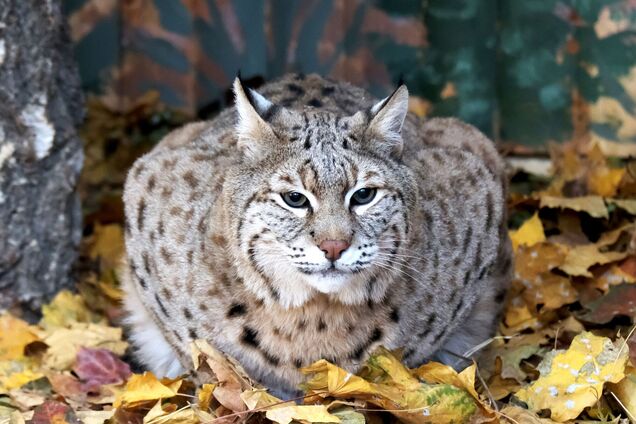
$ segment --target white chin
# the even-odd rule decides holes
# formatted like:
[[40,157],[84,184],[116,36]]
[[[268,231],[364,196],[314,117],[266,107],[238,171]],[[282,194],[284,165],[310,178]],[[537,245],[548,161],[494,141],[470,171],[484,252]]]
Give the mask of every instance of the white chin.
[[305,277],[309,285],[311,286],[320,292],[325,294],[338,292],[352,279],[350,274],[334,270],[330,270],[320,273],[316,273]]

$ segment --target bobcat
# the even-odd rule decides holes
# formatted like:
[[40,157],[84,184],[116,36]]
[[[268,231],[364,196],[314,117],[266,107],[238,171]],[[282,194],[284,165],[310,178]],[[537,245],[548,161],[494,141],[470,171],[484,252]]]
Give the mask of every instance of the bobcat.
[[256,91],[245,88],[238,77],[234,83],[236,104],[211,121],[191,124],[171,133],[132,167],[124,187],[127,259],[122,276],[132,341],[140,361],[159,376],[174,376],[191,369],[189,343],[203,338],[241,363],[252,377],[283,396],[292,396],[303,379],[299,369],[323,357],[353,373],[376,347],[403,348],[403,361],[413,367],[432,357],[457,367],[462,353],[492,335],[511,274],[511,250],[505,226],[505,179],[502,161],[489,140],[476,129],[455,119],[421,119],[408,113],[408,90],[403,84],[384,100],[375,101],[361,88],[311,75],[289,75]]

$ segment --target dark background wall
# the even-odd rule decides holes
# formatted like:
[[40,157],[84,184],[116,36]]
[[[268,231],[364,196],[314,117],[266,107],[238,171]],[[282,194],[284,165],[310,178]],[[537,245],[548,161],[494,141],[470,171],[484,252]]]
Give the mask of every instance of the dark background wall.
[[388,93],[401,75],[418,99],[412,107],[429,115],[456,115],[476,125],[498,140],[533,145],[585,136],[614,141],[636,141],[636,2],[632,0],[615,1],[597,0],[399,0],[264,0],[65,0],[65,6],[86,91],[105,94],[123,109],[149,90],[158,90],[163,101],[192,115],[214,111],[226,103],[227,91],[238,68],[246,78],[271,79],[289,71],[316,72],[365,86],[378,96]]

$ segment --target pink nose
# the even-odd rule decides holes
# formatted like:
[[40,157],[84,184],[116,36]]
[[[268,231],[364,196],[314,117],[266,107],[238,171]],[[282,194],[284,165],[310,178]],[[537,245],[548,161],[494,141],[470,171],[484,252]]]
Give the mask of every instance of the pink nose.
[[320,243],[319,247],[325,254],[325,255],[329,260],[334,261],[340,258],[341,254],[351,245],[347,241],[341,240],[326,240]]

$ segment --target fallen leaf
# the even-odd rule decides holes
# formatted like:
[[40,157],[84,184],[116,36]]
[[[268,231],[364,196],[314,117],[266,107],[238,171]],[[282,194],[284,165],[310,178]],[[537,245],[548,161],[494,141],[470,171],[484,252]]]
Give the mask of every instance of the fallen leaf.
[[569,198],[550,196],[541,196],[540,203],[540,208],[546,208],[569,209],[576,211],[580,211],[588,213],[591,216],[597,218],[608,218],[609,216],[606,206],[601,196],[586,196]]
[[340,423],[341,421],[339,417],[329,413],[325,405],[290,405],[288,406],[275,407],[266,411],[266,418],[280,424],[288,424],[295,420],[302,421],[306,421],[312,423]]
[[633,322],[636,318],[636,285],[632,284],[623,284],[611,287],[608,293],[589,303],[583,305],[587,311],[577,314],[578,318],[583,321],[598,324],[604,324],[609,322],[617,316],[628,316]]
[[183,408],[166,411],[159,400],[143,419],[143,424],[195,424],[200,422],[196,413],[191,407],[187,406]]
[[279,404],[283,403],[282,400],[270,394],[264,389],[250,389],[252,390],[247,390],[241,393],[241,398],[249,410],[254,410],[254,409],[267,407],[275,404]]
[[541,375],[535,382],[517,392],[515,396],[527,404],[532,411],[539,411],[543,409],[550,409],[552,419],[561,423],[575,418],[587,407],[594,405],[603,391],[604,384],[608,382],[616,383],[624,378],[624,371],[627,360],[627,349],[620,349],[623,342],[619,340],[615,345],[609,338],[595,336],[587,331],[576,336],[567,350],[554,350],[546,355],[538,368]]
[[503,379],[515,379],[517,382],[522,383],[526,380],[527,374],[521,369],[520,365],[523,360],[541,352],[541,347],[537,345],[521,345],[500,349],[498,355],[501,360],[501,372],[500,374]]
[[636,421],[636,368],[630,367],[629,372],[624,379],[617,383],[608,385],[610,392],[614,394],[620,401],[623,407],[627,412],[632,422]]
[[104,318],[90,311],[87,307],[82,297],[78,294],[74,294],[67,290],[63,290],[57,294],[49,304],[42,306],[42,311],[43,317],[39,324],[44,328],[48,330],[60,327],[67,327],[74,323],[79,322],[87,323],[91,322],[105,324]]
[[208,411],[211,403],[213,399],[213,391],[217,384],[203,384],[197,394],[198,402],[198,407],[203,411]]
[[331,414],[339,418],[342,424],[365,424],[366,420],[364,415],[358,412],[352,407],[343,407],[330,411]]
[[596,244],[588,244],[571,248],[568,253],[563,263],[558,267],[567,274],[573,276],[578,276],[593,277],[593,275],[588,269],[595,265],[601,265],[619,261],[627,257],[628,252],[616,252],[612,251],[606,252],[601,252]]
[[124,382],[131,374],[130,366],[121,360],[113,353],[109,350],[105,349],[95,349],[81,347],[77,355],[76,362],[73,369],[78,376],[83,382],[83,386],[87,392],[91,388],[101,386],[107,384],[119,384]]
[[89,249],[89,256],[94,259],[99,258],[102,268],[107,269],[114,269],[119,266],[124,249],[124,244],[123,231],[121,225],[117,224],[101,225],[97,223],[94,228],[93,242]]
[[524,288],[523,297],[527,305],[534,309],[538,309],[538,305],[542,305],[542,311],[548,311],[557,309],[565,305],[574,303],[578,298],[578,294],[568,278],[549,272],[538,275],[533,280],[523,280]]
[[7,314],[0,315],[0,361],[18,359],[24,356],[24,348],[30,343],[39,340],[32,326],[24,321]]
[[527,220],[516,230],[510,232],[510,238],[512,242],[513,248],[516,251],[519,246],[523,245],[528,246],[532,246],[538,243],[545,241],[545,237],[543,225],[536,212],[531,218]]
[[45,375],[39,370],[39,365],[33,358],[21,358],[8,361],[0,361],[0,394],[9,392],[9,390],[19,388],[28,383],[43,377]]
[[[214,389],[213,394],[217,401],[230,410],[236,412],[240,412],[247,409],[241,397],[242,392],[253,387],[243,375],[245,375],[244,371],[238,369],[227,357],[203,340],[196,340],[191,344],[193,362],[200,377],[207,381],[213,381],[214,378],[218,383]],[[209,367],[209,372],[202,368],[202,363]]]
[[587,180],[590,191],[600,196],[607,197],[611,197],[616,195],[620,183],[625,173],[625,168],[611,168],[604,166],[595,168],[588,174],[588,178]]
[[133,374],[128,381],[123,392],[117,397],[113,405],[114,407],[118,408],[121,406],[130,407],[143,402],[152,401],[169,398],[176,396],[182,383],[182,379],[159,381],[152,372],[145,372],[142,374]]
[[104,325],[89,323],[72,323],[69,328],[56,328],[45,337],[44,341],[49,347],[44,357],[45,366],[55,370],[65,370],[71,368],[81,347],[85,347],[104,348],[110,350],[118,355],[123,355],[128,345],[126,342],[122,341],[122,329],[117,327],[112,327]]
[[636,215],[636,200],[634,199],[605,199],[608,203],[616,205],[619,208],[627,212],[632,215]]
[[511,422],[517,424],[552,424],[556,422],[552,420],[545,418],[540,418],[530,411],[513,405],[508,405],[500,411],[501,416],[507,418]]
[[29,424],[81,424],[74,412],[69,406],[63,403],[49,400],[37,407],[34,411],[33,416]]
[[[430,384],[419,382],[414,376],[408,377],[409,371],[386,350],[380,350],[380,354],[372,354],[367,364],[374,378],[373,382],[352,374],[325,360],[320,360],[309,366],[301,369],[303,373],[312,376],[303,386],[310,395],[314,394],[322,397],[349,398],[363,399],[388,410],[403,422],[411,423],[434,422],[438,423],[465,422],[477,412],[477,403],[467,391],[449,384]],[[377,372],[382,370],[385,374]]]

